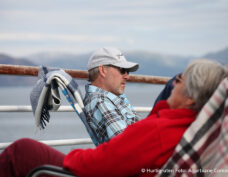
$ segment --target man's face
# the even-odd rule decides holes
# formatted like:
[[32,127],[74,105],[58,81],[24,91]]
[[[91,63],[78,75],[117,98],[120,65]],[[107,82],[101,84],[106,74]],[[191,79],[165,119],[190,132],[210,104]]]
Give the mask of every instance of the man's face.
[[124,69],[119,68],[110,66],[106,66],[107,72],[106,78],[105,80],[106,90],[118,96],[124,93],[125,88],[126,84],[126,83],[129,78],[128,72],[125,72]]

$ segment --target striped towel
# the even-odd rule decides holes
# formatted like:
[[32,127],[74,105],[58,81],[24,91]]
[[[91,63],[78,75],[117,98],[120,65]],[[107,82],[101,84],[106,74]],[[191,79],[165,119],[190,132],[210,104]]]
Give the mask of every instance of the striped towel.
[[73,108],[76,113],[80,118],[84,124],[94,144],[97,144],[97,140],[96,136],[90,128],[86,120],[86,117],[84,113],[84,106],[81,93],[79,89],[78,84],[73,80],[71,76],[67,74],[64,70],[56,68],[49,68],[42,65],[39,69],[38,80],[31,92],[30,96],[30,100],[32,107],[33,113],[35,117],[35,124],[42,129],[45,129],[46,123],[50,121],[50,116],[49,111],[51,110],[56,111],[60,107],[61,103],[60,95],[58,88],[60,88],[63,94]]
[[181,176],[185,177],[198,176],[228,176],[228,76],[221,83],[207,103],[205,104],[203,108],[198,115],[197,118],[186,131],[178,145],[177,145],[173,154],[157,175],[162,177],[173,176]]

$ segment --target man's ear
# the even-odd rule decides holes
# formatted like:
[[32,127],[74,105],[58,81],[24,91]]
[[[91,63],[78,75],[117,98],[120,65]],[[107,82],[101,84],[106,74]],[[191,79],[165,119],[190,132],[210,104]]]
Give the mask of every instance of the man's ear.
[[105,77],[107,72],[105,67],[102,65],[98,67],[100,75],[102,76],[100,77]]

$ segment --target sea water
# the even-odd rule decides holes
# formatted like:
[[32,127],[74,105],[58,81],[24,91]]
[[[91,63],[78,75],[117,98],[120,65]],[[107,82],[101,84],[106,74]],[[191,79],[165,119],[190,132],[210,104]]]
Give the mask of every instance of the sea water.
[[[24,137],[32,138],[38,140],[50,140],[84,138],[89,138],[84,126],[80,120],[74,112],[50,112],[51,117],[49,122],[44,130],[40,130],[35,127],[34,123],[34,117],[32,112],[0,112],[0,143],[5,142],[11,142]],[[125,92],[126,95],[133,106],[141,106],[152,107],[157,96],[160,92],[164,86],[163,85],[143,84],[128,83]],[[30,105],[30,101],[29,97],[32,89],[32,87],[0,87],[0,105]],[[60,146],[53,147],[67,154],[70,150],[77,148],[94,148],[95,146],[91,144],[87,145]],[[84,85],[80,85],[80,89],[83,95],[85,94]],[[68,105],[63,95],[61,97],[63,101],[62,105]],[[143,119],[149,113],[145,113],[140,115]]]

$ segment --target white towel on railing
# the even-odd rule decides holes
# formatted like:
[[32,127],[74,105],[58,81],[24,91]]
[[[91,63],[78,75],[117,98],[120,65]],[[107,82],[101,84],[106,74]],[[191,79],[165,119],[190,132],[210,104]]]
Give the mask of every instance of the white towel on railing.
[[42,65],[39,69],[38,80],[31,92],[30,97],[33,113],[35,117],[36,126],[37,126],[43,129],[45,128],[46,124],[50,120],[50,116],[49,111],[52,110],[56,111],[59,107],[61,105],[61,101],[59,92],[58,88],[62,89],[62,92],[74,110],[80,118],[84,124],[90,136],[95,144],[97,144],[97,139],[95,135],[89,126],[86,120],[86,117],[84,113],[84,106],[81,94],[77,83],[73,80],[71,76],[67,74],[64,70],[56,68],[49,68]]

